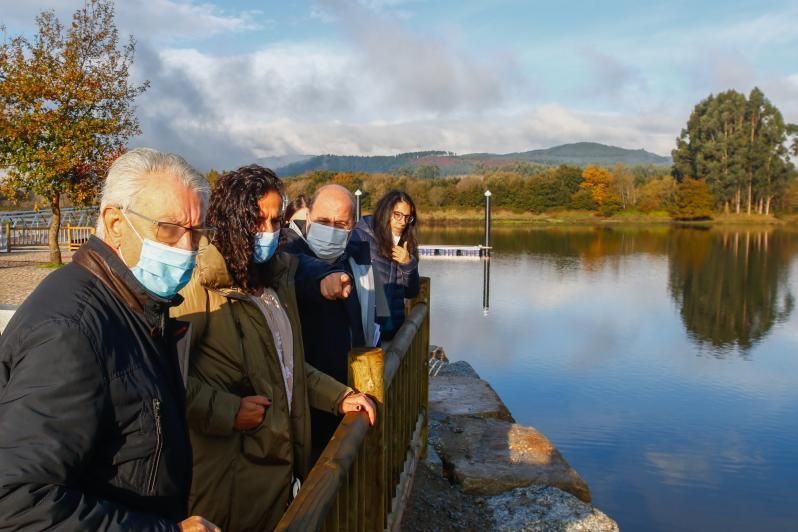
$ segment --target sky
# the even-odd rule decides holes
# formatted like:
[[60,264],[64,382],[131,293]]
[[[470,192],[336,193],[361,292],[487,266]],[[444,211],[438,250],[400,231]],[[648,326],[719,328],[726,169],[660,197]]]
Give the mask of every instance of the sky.
[[[798,120],[798,4],[793,1],[572,1],[564,3],[516,0],[294,0],[290,1],[116,0],[116,20],[122,34],[133,34],[137,42],[133,78],[150,81],[150,89],[136,100],[142,133],[130,143],[180,153],[199,168],[231,169],[263,158],[302,154],[381,155],[435,149],[464,153],[479,152],[509,153],[589,140],[668,156],[694,105],[713,93],[733,89],[746,93],[758,85],[791,123]],[[35,14],[50,8],[66,22],[83,0],[0,0],[0,20],[8,35],[33,34]]]

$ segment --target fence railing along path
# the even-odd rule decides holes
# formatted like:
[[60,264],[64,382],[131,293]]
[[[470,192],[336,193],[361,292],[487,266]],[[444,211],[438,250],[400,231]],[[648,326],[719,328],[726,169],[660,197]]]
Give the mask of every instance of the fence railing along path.
[[[9,252],[22,249],[26,250],[47,249],[48,245],[49,231],[52,213],[49,209],[40,211],[24,211],[0,212],[0,252]],[[58,238],[59,244],[71,250],[77,249],[93,233],[98,211],[97,206],[88,208],[65,208],[61,210],[61,221]]]
[[384,348],[353,349],[349,356],[349,385],[370,395],[377,404],[377,423],[371,428],[365,413],[350,413],[345,416],[297,495],[276,527],[277,531],[370,531],[397,530],[411,489],[416,467],[426,452],[427,433],[430,278],[422,278],[420,295],[407,304],[405,322],[389,345]]

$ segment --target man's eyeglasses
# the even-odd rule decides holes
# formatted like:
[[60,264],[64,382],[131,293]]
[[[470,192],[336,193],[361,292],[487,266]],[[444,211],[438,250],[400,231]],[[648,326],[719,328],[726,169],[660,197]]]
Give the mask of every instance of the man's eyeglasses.
[[180,241],[188,230],[191,232],[191,237],[192,247],[196,248],[202,236],[205,236],[209,242],[212,240],[216,230],[210,227],[187,227],[174,223],[154,220],[130,209],[125,209],[124,212],[132,214],[156,226],[156,231],[155,236],[158,241],[165,244],[173,245]]
[[392,214],[393,221],[400,222],[403,220],[408,224],[412,224],[415,220],[414,216],[410,215],[406,215],[398,211],[393,211]]

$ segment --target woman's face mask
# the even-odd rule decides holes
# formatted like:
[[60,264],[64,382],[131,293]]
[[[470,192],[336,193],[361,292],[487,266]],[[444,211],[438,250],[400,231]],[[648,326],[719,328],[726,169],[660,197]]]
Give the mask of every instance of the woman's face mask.
[[344,253],[348,240],[350,232],[349,230],[334,227],[311,222],[308,222],[308,227],[305,239],[311,249],[318,258],[327,261],[334,261]]
[[197,251],[190,251],[166,245],[150,239],[144,239],[130,222],[123,210],[123,215],[136,235],[142,242],[142,247],[138,263],[130,269],[136,279],[149,291],[161,297],[169,299],[175,296],[190,280],[196,261]]
[[260,232],[255,235],[255,243],[253,251],[253,261],[258,264],[267,262],[276,252],[279,242],[279,237],[280,233],[279,230],[274,232]]

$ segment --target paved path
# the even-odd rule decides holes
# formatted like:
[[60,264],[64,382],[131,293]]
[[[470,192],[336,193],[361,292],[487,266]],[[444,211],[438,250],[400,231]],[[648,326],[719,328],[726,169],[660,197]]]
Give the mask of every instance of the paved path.
[[[49,274],[53,272],[53,268],[41,267],[49,260],[49,253],[45,251],[37,251],[33,252],[22,252],[0,253],[0,304],[19,305],[35,287]],[[72,253],[62,250],[62,258],[65,263],[70,262]]]

